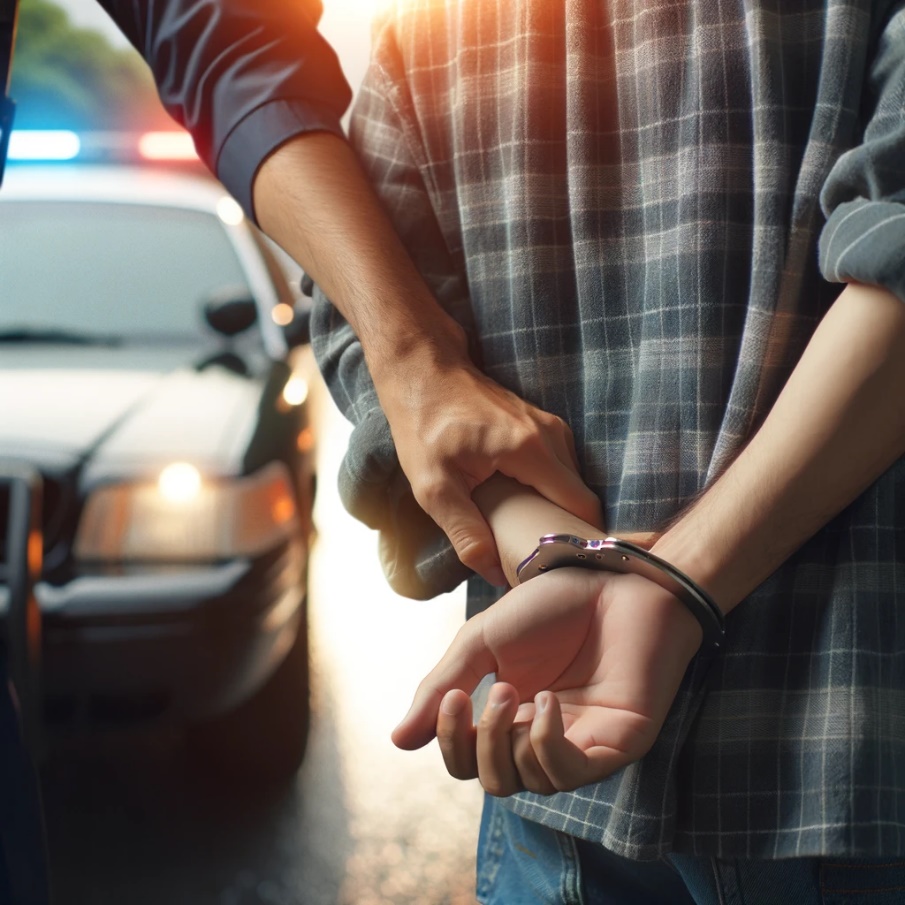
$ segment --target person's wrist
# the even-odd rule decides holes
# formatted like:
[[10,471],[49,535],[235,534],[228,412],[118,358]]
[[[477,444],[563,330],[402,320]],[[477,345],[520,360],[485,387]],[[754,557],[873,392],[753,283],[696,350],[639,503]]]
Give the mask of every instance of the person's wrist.
[[413,319],[410,312],[406,312],[400,323],[395,323],[393,318],[387,317],[380,332],[361,340],[368,367],[379,393],[381,386],[410,385],[424,379],[433,379],[438,372],[451,368],[472,367],[468,351],[467,335],[461,325],[443,311],[439,310],[430,315]]
[[731,586],[722,577],[724,571],[720,567],[718,552],[715,546],[706,542],[706,538],[694,532],[675,528],[664,533],[650,548],[651,552],[680,571],[698,586],[706,592],[724,615],[730,611],[736,602]]
[[661,613],[660,624],[663,634],[663,644],[673,644],[686,661],[690,661],[701,648],[704,635],[702,625],[684,602],[665,589],[646,579],[642,579],[655,588],[657,596]]
[[520,563],[516,571],[518,582],[522,584],[542,573],[574,566],[581,569],[637,576],[661,588],[683,606],[702,630],[698,641],[710,649],[719,647],[725,634],[723,614],[706,589],[665,559],[629,540],[626,536],[600,538],[567,534],[554,534],[541,537],[537,547]]
[[[616,593],[617,587],[619,597],[628,601],[632,614],[631,618],[643,623],[649,635],[650,643],[667,658],[683,667],[689,663],[702,647],[704,636],[703,627],[684,602],[667,589],[638,574],[619,574],[601,571],[591,573],[595,578],[599,575],[606,593]],[[587,574],[587,569],[576,570]]]
[[504,475],[497,473],[474,489],[472,498],[490,525],[498,544],[502,568],[511,587],[518,584],[517,568],[536,547],[540,538],[548,534],[574,534],[584,536],[604,536],[604,530],[562,509],[535,491]]
[[[380,405],[387,418],[401,459],[411,450],[426,450],[425,441],[431,441],[434,445],[443,439],[436,431],[436,423],[449,418],[449,412],[439,407],[438,400],[448,401],[457,399],[458,384],[463,372],[472,366],[463,358],[457,365],[454,361],[455,352],[434,347],[431,343],[425,342],[421,348],[408,348],[405,353],[395,353],[381,358],[381,365],[368,365]],[[424,463],[408,463],[417,467]]]

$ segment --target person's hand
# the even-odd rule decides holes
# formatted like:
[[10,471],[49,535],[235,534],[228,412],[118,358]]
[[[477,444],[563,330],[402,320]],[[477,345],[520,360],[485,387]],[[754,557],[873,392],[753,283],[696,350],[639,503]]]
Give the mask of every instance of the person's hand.
[[384,375],[378,387],[381,403],[388,419],[401,466],[410,483],[416,503],[443,529],[463,563],[496,585],[506,585],[492,532],[472,498],[472,491],[498,471],[535,490],[560,507],[594,525],[600,526],[600,501],[579,477],[572,433],[564,420],[535,408],[466,363],[453,366],[398,368],[396,375]]
[[[439,663],[419,685],[410,711],[393,733],[394,744],[403,749],[421,748],[436,735],[449,774],[460,779],[478,778],[487,792],[503,797],[525,789],[543,794],[571,790],[603,778],[646,754],[657,737],[688,665],[701,643],[702,629],[687,608],[667,591],[639,576],[565,568],[538,577],[513,589],[499,602],[464,625]],[[498,675],[477,728],[473,724],[469,694],[488,672]]]

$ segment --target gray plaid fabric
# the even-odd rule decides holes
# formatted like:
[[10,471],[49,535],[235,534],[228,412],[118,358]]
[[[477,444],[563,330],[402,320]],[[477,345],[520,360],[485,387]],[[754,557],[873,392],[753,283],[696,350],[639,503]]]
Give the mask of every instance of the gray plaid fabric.
[[[905,4],[862,0],[612,0],[460,0],[401,0],[376,25],[373,61],[353,115],[353,141],[410,250],[443,304],[465,325],[487,374],[572,425],[587,483],[601,496],[611,533],[661,529],[732,460],[766,414],[843,279],[878,283],[905,297]],[[518,813],[642,860],[669,851],[761,858],[820,855],[905,855],[905,615],[905,463],[899,462],[728,616],[728,643],[718,658],[694,662],[658,743],[646,758],[602,783],[549,798],[525,794],[509,801]],[[432,524],[400,523],[396,509],[406,487],[355,336],[327,301],[319,298],[314,317],[315,350],[334,397],[356,426],[340,479],[349,510],[380,531],[387,573],[398,590],[427,597],[460,582],[464,573]],[[492,602],[491,590],[472,580],[470,610]]]

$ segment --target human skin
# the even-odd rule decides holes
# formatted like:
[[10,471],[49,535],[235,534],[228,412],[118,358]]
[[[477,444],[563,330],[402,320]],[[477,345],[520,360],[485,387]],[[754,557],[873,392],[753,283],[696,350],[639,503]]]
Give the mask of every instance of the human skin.
[[[657,735],[685,671],[701,641],[701,629],[681,602],[642,577],[561,569],[526,582],[463,627],[440,662],[419,685],[411,709],[392,735],[397,746],[416,749],[437,735],[448,772],[457,778],[477,777],[490,794],[507,795],[524,788],[542,793],[569,790],[600,779],[647,753]],[[884,289],[850,283],[827,312],[760,430],[718,481],[652,545],[652,551],[684,572],[710,593],[727,614],[807,540],[905,454],[905,409],[899,389],[905,380],[905,303]],[[520,505],[508,505],[509,493],[495,481],[477,495],[491,524],[508,570],[529,553],[527,536],[575,530],[575,520],[530,497],[524,487],[510,492]],[[472,726],[470,691],[491,671],[498,677],[477,727]]]
[[306,133],[280,146],[260,167],[253,188],[255,211],[262,229],[302,265],[351,325],[359,339],[382,408],[387,417],[402,468],[411,485],[415,500],[447,534],[461,561],[494,584],[505,585],[494,536],[471,496],[473,489],[498,472],[512,477],[574,514],[596,525],[600,519],[599,501],[580,479],[571,431],[563,420],[531,405],[483,375],[469,359],[463,329],[439,305],[412,262],[347,143],[329,132]]

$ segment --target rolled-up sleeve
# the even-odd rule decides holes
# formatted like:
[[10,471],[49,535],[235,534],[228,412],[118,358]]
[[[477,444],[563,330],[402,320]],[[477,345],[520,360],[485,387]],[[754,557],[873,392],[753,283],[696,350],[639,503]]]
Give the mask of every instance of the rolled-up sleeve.
[[252,183],[259,167],[270,154],[290,138],[308,131],[327,131],[343,136],[340,120],[352,97],[335,53],[316,28],[321,12],[320,0],[168,0],[98,0],[151,67],[162,102],[170,114],[192,134],[199,154],[253,218]]
[[861,282],[885,287],[905,302],[905,4],[897,3],[880,33],[871,65],[865,100],[868,113],[861,143],[840,157],[827,179],[821,197],[822,207],[828,219],[820,238],[820,267],[825,278],[834,282]]

